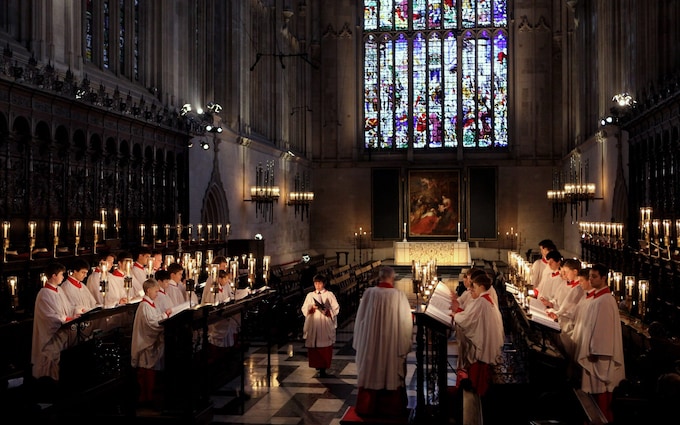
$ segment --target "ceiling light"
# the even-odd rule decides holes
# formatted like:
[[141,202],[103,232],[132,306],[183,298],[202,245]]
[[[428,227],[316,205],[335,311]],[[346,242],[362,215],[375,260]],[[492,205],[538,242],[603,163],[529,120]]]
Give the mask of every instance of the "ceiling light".
[[203,150],[208,150],[210,148],[209,144],[205,141],[201,141],[200,145]]

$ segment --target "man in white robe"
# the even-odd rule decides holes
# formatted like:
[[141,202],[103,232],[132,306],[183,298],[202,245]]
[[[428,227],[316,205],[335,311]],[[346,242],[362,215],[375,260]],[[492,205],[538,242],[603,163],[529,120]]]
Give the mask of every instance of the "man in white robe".
[[356,351],[356,360],[358,380],[358,390],[356,412],[360,415],[401,415],[406,413],[407,401],[405,390],[406,356],[412,349],[413,321],[411,309],[406,294],[394,287],[395,272],[393,268],[384,266],[379,273],[379,284],[365,290],[359,305],[355,321],[353,347]]
[[602,411],[610,422],[615,421],[611,407],[613,389],[625,378],[624,359],[621,328],[621,321],[618,306],[607,285],[608,268],[601,264],[594,264],[590,271],[590,283],[594,290],[593,297],[584,311],[579,311],[579,324],[581,328],[578,333],[578,339],[574,341],[576,345],[576,359],[582,369],[581,389],[585,392],[593,395]]

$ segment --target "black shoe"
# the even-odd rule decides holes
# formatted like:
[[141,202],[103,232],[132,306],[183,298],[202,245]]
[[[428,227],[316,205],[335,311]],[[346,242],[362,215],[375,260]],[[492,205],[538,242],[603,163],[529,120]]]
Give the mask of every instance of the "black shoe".
[[325,369],[321,369],[319,373],[319,377],[322,378],[326,378],[330,376],[327,374]]

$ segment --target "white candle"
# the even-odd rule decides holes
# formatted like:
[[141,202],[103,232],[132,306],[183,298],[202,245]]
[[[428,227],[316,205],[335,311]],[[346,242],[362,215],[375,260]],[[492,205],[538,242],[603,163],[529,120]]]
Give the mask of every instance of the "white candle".
[[3,224],[3,237],[4,239],[8,239],[9,238],[9,234],[10,226],[11,226],[9,221],[4,221]]
[[16,296],[16,292],[17,278],[16,276],[12,276],[7,280],[9,280],[11,296]]
[[78,237],[80,236],[81,232],[81,221],[75,221],[74,226],[75,232],[75,236]]
[[34,221],[29,221],[28,225],[29,227],[29,237],[31,238],[35,238],[36,222]]
[[461,229],[461,223],[459,222],[458,221],[457,226],[458,235],[460,235]]
[[53,223],[54,237],[58,237],[59,232],[60,222],[58,221],[54,221]]
[[114,211],[115,221],[115,225],[118,226],[119,222],[119,210],[117,207]]
[[230,225],[228,222],[226,225],[226,235],[229,236],[230,234]]
[[403,224],[403,234],[406,235],[407,229],[407,224],[405,221]]
[[101,223],[106,223],[106,217],[107,213],[106,209],[102,208],[101,211]]

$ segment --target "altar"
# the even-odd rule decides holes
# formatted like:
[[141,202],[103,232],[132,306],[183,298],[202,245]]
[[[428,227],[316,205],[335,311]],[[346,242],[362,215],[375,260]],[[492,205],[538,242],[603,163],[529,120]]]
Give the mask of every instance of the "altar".
[[411,265],[414,260],[424,263],[435,258],[437,265],[446,266],[458,266],[467,267],[472,265],[470,250],[468,242],[443,241],[430,241],[416,242],[408,241],[406,242],[394,242],[394,257],[395,265]]

